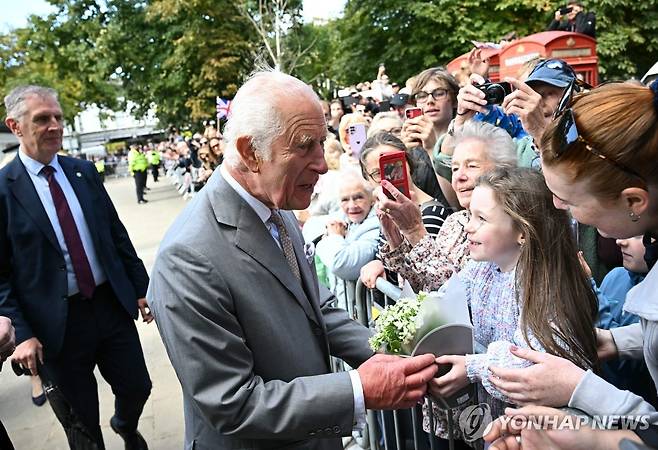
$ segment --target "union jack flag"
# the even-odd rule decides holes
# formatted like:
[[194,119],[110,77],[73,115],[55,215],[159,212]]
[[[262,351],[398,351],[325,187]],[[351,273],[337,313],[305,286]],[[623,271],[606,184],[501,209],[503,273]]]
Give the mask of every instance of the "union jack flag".
[[216,107],[217,119],[218,125],[221,118],[229,118],[230,112],[231,100],[225,100],[217,96],[216,99]]

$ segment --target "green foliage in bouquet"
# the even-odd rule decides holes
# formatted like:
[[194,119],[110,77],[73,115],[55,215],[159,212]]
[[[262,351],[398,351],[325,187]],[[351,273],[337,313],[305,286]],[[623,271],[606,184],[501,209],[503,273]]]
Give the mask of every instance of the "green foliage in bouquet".
[[409,355],[413,349],[412,345],[415,339],[417,330],[422,324],[422,318],[419,314],[422,303],[428,295],[422,291],[414,298],[401,298],[396,303],[385,308],[375,322],[375,335],[369,339],[369,344],[374,351],[383,351],[390,354],[405,354]]

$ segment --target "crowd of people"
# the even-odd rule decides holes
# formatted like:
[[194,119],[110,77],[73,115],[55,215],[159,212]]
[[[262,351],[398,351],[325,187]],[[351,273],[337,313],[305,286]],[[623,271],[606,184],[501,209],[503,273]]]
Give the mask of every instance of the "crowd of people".
[[[465,80],[439,66],[424,70],[401,86],[390,81],[382,64],[375,80],[341,90],[337,98],[324,101],[303,81],[276,71],[256,72],[239,88],[223,131],[208,123],[203,132],[185,138],[173,127],[167,140],[131,148],[128,159],[139,203],[143,203],[148,169],[157,183],[160,169],[190,202],[163,238],[150,279],[111,203],[96,167],[61,155],[62,113],[55,91],[37,86],[21,86],[6,96],[7,125],[21,143],[18,157],[0,172],[0,357],[60,388],[79,427],[63,422],[73,449],[80,438],[103,449],[93,368],[97,365],[117,396],[111,425],[131,450],[148,448],[136,425],[152,386],[133,321],[139,312],[145,322],[155,321],[183,391],[186,448],[283,448],[342,449],[341,437],[363,429],[367,409],[411,408],[427,395],[447,399],[467,386],[476,385],[474,402],[454,409],[423,408],[423,429],[439,438],[438,448],[547,449],[658,448],[656,329],[658,237],[658,82],[646,85],[634,80],[587,87],[569,64],[559,59],[534,59],[508,82],[513,88],[497,105],[478,87],[487,82],[489,65],[477,48],[471,52]],[[367,343],[372,331],[351,319],[346,310],[356,280],[374,290],[379,278],[420,291],[438,291],[456,272],[465,291],[475,338],[486,350],[479,354],[400,357],[372,352]],[[466,406],[486,404],[495,420],[473,442],[455,428]],[[557,429],[557,420],[542,423],[542,417],[577,418],[627,417],[647,426],[625,427]],[[595,20],[573,1],[554,18],[577,30]],[[400,154],[403,188],[392,183],[380,161]],[[346,361],[348,370],[332,373],[331,357]]]

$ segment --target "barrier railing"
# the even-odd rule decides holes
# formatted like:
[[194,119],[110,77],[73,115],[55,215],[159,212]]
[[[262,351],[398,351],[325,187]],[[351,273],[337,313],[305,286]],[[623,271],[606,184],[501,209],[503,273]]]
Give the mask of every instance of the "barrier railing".
[[[422,408],[418,406],[409,410],[397,410],[390,412],[367,410],[367,435],[356,442],[364,449],[381,450],[380,439],[377,432],[380,428],[385,450],[392,449],[393,444],[397,450],[405,450],[407,447],[403,441],[404,435],[401,415],[410,413],[411,419],[411,429],[405,428],[405,434],[411,431],[414,450],[428,449],[433,450],[439,446],[438,439],[433,432],[427,433],[422,429]],[[360,279],[355,282],[345,282],[346,303],[348,314],[366,327],[372,328],[374,324],[372,315],[374,308],[380,308],[385,307],[399,299],[401,292],[400,288],[382,278],[378,278],[376,282],[376,289],[367,289]],[[433,414],[433,407],[434,401],[427,397],[424,402],[428,413],[429,430],[435,430],[435,418]],[[453,430],[456,425],[452,420],[452,414],[448,414],[448,444],[450,449],[454,448]],[[387,424],[387,414],[392,415],[393,421],[393,436],[392,440]],[[474,348],[476,353],[486,352],[486,348],[475,341]],[[375,291],[383,294],[382,305],[378,304],[375,300]]]

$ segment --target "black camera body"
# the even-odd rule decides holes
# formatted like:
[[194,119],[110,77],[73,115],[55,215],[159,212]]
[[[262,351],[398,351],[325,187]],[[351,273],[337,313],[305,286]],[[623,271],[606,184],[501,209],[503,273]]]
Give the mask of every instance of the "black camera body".
[[511,93],[511,85],[507,82],[493,83],[485,83],[480,85],[476,85],[477,88],[485,94],[485,98],[488,105],[497,104],[502,104],[505,97]]
[[564,8],[560,8],[559,13],[560,11],[560,15],[566,15],[573,11],[573,7],[562,7]]

